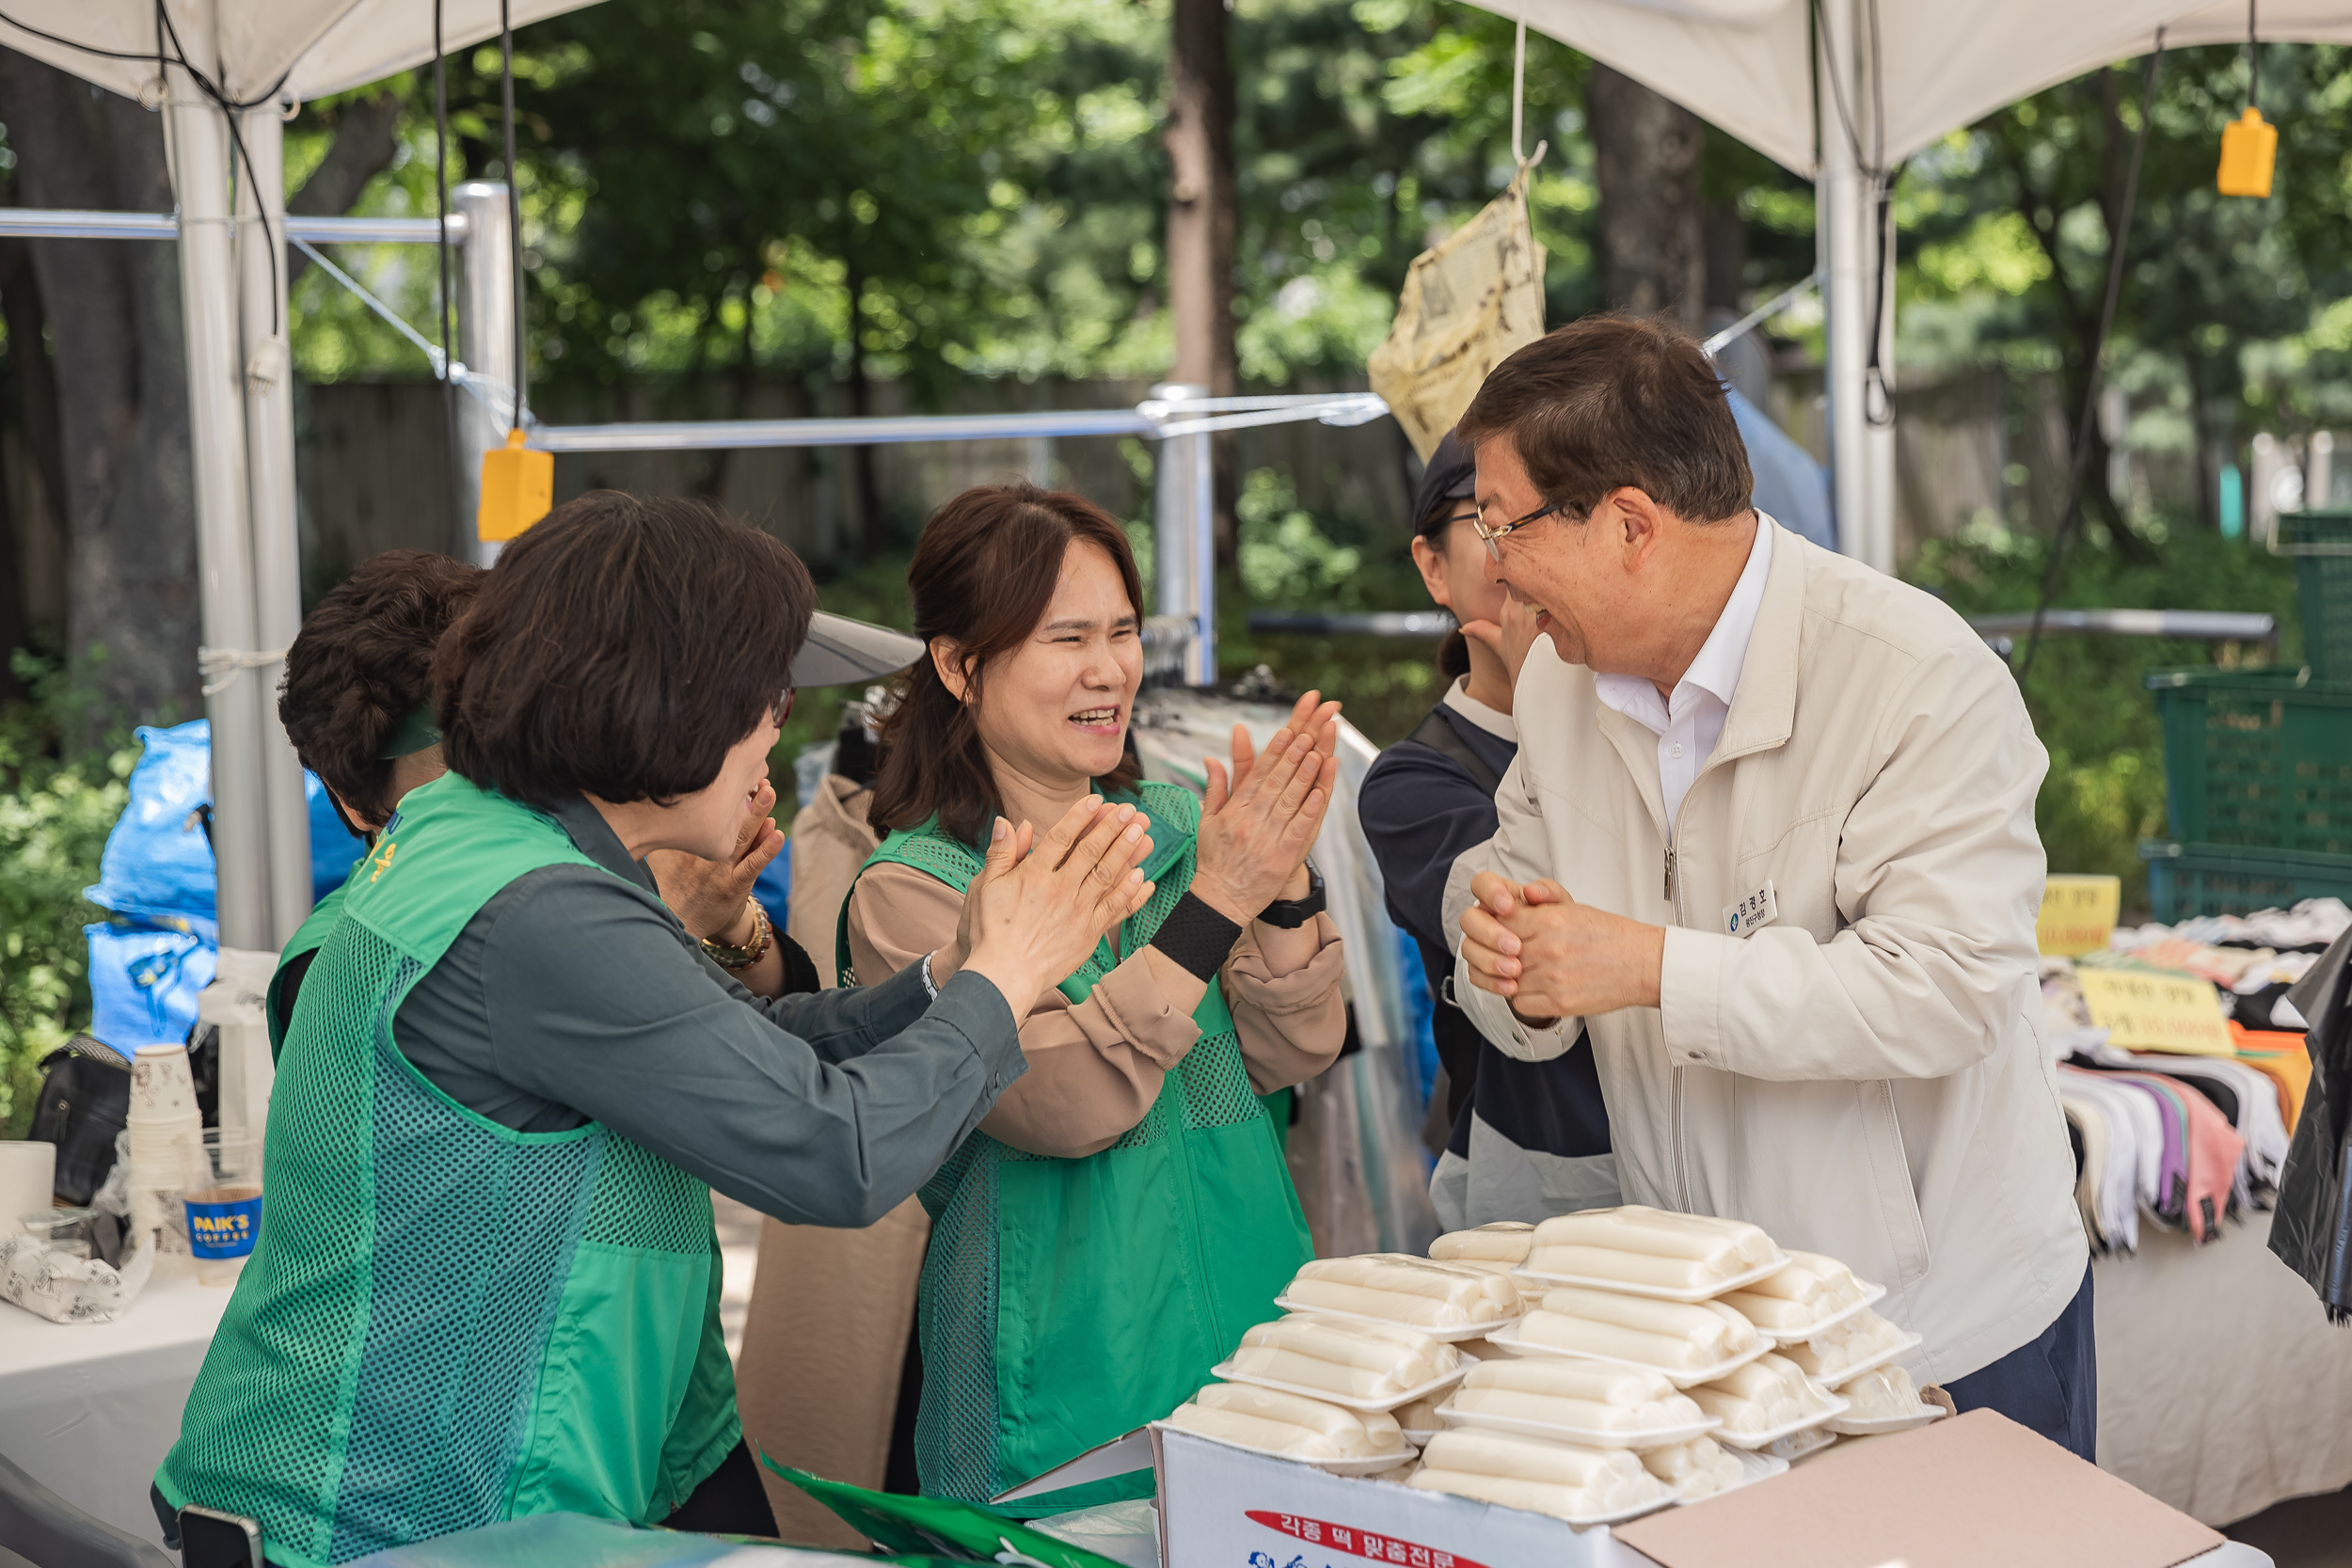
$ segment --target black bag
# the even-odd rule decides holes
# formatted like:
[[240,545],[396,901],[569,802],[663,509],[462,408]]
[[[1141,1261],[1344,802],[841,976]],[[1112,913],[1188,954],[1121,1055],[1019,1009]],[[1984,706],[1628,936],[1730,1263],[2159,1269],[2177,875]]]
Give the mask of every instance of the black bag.
[[2308,1022],[2307,1046],[2312,1060],[2312,1079],[2279,1183],[2269,1243],[2272,1252],[2314,1288],[2332,1323],[2352,1322],[2352,931],[2345,932],[2287,996]]
[[125,1128],[131,1077],[129,1061],[114,1050],[84,1033],[42,1059],[43,1075],[28,1137],[56,1145],[55,1195],[73,1205],[87,1205],[112,1171],[116,1159],[118,1134]]

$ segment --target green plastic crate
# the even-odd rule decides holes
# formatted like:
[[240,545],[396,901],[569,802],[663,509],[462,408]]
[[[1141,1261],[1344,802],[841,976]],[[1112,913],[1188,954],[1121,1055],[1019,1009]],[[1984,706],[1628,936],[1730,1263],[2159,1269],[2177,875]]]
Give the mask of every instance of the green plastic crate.
[[2149,840],[2138,847],[2147,866],[2153,920],[2169,925],[2198,916],[2246,914],[2267,908],[2289,908],[2304,899],[2332,895],[2352,903],[2352,856],[2309,855]]
[[2352,855],[2352,682],[2324,682],[2296,671],[2203,669],[2151,673],[2145,683],[2155,695],[2163,726],[2169,826],[2174,840],[2196,845],[2326,855]]
[[2273,550],[2296,557],[2299,611],[2304,632],[2306,660],[2315,679],[2352,680],[2352,512],[2312,512],[2280,515]]

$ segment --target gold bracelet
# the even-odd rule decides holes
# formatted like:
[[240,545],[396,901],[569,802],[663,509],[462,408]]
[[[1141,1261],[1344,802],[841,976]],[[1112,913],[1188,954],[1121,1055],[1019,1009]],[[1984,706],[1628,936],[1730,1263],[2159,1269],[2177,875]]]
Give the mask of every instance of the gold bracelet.
[[702,938],[702,948],[719,966],[732,973],[747,969],[757,963],[766,954],[772,941],[772,925],[764,909],[755,898],[747,897],[747,905],[754,918],[755,928],[751,942],[741,946],[729,946]]

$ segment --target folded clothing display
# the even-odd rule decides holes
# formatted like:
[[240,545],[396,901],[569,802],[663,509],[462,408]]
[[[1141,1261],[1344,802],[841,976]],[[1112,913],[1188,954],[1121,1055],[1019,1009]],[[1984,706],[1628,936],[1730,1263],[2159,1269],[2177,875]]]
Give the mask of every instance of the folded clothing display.
[[1836,1407],[1793,1361],[1780,1354],[1767,1354],[1722,1378],[1689,1390],[1690,1396],[1705,1413],[1723,1419],[1724,1433],[1742,1436],[1778,1431],[1830,1415]]
[[1739,1459],[1709,1437],[1701,1436],[1689,1441],[1651,1450],[1640,1456],[1645,1470],[1677,1489],[1683,1501],[1692,1501],[1739,1485],[1745,1472]]
[[1499,1323],[1517,1317],[1522,1309],[1518,1288],[1506,1275],[1397,1254],[1374,1254],[1366,1256],[1313,1260],[1302,1266],[1283,1293],[1285,1304],[1307,1308],[1318,1307],[1432,1328],[1450,1329]]
[[1674,1492],[1627,1449],[1600,1449],[1501,1433],[1456,1429],[1440,1433],[1422,1452],[1421,1466],[1406,1483],[1416,1488],[1447,1493],[1575,1521],[1616,1515],[1671,1500]]
[[1844,1263],[1824,1255],[1790,1250],[1788,1265],[1755,1284],[1718,1298],[1765,1331],[1777,1334],[1803,1330],[1862,1302],[1869,1290]]
[[1439,1236],[1428,1248],[1429,1257],[1435,1260],[1457,1263],[1470,1262],[1515,1265],[1524,1262],[1533,1244],[1535,1227],[1528,1223],[1504,1221]]
[[1781,1257],[1769,1235],[1752,1224],[1630,1205],[1555,1216],[1536,1226],[1525,1268],[1532,1273],[1670,1290],[1700,1290],[1738,1278],[1776,1261]]
[[1808,1376],[1834,1386],[1857,1369],[1898,1351],[1910,1336],[1873,1311],[1867,1309],[1807,1340],[1781,1347],[1779,1355],[1793,1363]]
[[1518,1336],[1525,1343],[1655,1367],[1671,1373],[1702,1370],[1756,1351],[1763,1342],[1752,1322],[1720,1302],[1676,1303],[1577,1287],[1559,1287],[1544,1292],[1539,1309],[1529,1313],[1519,1323]]
[[1921,1400],[1910,1372],[1899,1365],[1886,1365],[1864,1373],[1844,1384],[1838,1391],[1851,1403],[1846,1418],[1856,1420],[1912,1418],[1927,1415],[1935,1409]]
[[1462,1362],[1456,1350],[1405,1326],[1350,1323],[1301,1314],[1292,1314],[1249,1329],[1228,1364],[1232,1372],[1362,1400],[1396,1399],[1454,1372]]
[[1514,1358],[1477,1364],[1470,1369],[1446,1406],[1452,1412],[1526,1421],[1632,1439],[1645,1433],[1687,1429],[1707,1419],[1699,1406],[1659,1373],[1606,1364]]
[[1302,1461],[1359,1460],[1393,1453],[1402,1461],[1410,1455],[1397,1421],[1386,1414],[1359,1414],[1305,1397],[1248,1385],[1212,1383],[1167,1418],[1168,1425],[1231,1443]]

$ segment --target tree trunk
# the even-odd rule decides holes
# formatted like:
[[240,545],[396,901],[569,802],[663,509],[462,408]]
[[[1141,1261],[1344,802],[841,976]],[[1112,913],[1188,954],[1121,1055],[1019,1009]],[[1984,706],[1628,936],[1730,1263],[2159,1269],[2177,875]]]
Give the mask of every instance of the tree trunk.
[[[0,526],[8,534],[0,555],[8,581],[0,590],[0,661],[17,649],[41,642],[55,647],[64,629],[54,622],[42,626],[36,606],[53,610],[66,601],[66,585],[59,512],[66,491],[64,455],[58,425],[57,390],[46,341],[46,326],[31,253],[35,242],[22,238],[0,239],[0,317],[6,321],[8,367],[6,390],[0,391],[21,440],[21,452],[39,483],[37,510],[31,515],[19,513],[14,490],[8,493]],[[34,557],[54,564],[55,575],[36,586],[29,575]],[[0,666],[0,696],[22,695],[22,688],[9,670]],[[31,537],[37,532],[47,535],[38,552],[31,550]],[[5,198],[12,203],[18,198],[11,182]]]
[[[66,631],[69,673],[92,704],[80,740],[89,741],[113,724],[190,717],[201,710],[196,664],[199,612],[187,383],[175,245],[145,242],[43,240],[32,245],[32,265],[48,327],[65,473],[60,505],[69,531],[70,592]],[[172,208],[160,119],[134,103],[12,51],[0,50],[0,112],[8,127],[19,198],[28,206],[161,212]]]
[[[1233,153],[1236,102],[1226,0],[1173,0],[1166,145],[1171,172],[1166,247],[1176,352],[1171,380],[1207,387],[1211,397],[1235,396],[1238,370],[1233,307],[1237,210]],[[1220,567],[1230,569],[1236,558],[1235,505],[1240,488],[1232,437],[1215,437],[1216,555]]]
[[[299,215],[338,215],[347,213],[371,180],[391,165],[399,150],[397,129],[402,104],[396,96],[386,89],[369,97],[346,101],[334,110],[334,137],[324,159],[285,203],[288,214]],[[310,257],[289,245],[286,257],[288,288],[300,278],[310,264]]]
[[[866,279],[858,262],[854,232],[844,245],[845,284],[849,292],[848,328],[850,340],[850,386],[853,414],[860,420],[871,417],[871,387],[863,342],[863,289]],[[859,540],[869,550],[881,543],[883,519],[872,446],[862,444],[850,448]]]
[[1587,81],[1587,121],[1595,150],[1604,295],[1611,308],[1644,313],[1667,312],[1687,331],[1698,332],[1703,320],[1706,293],[1706,253],[1698,169],[1704,130],[1696,115],[1597,61]]

